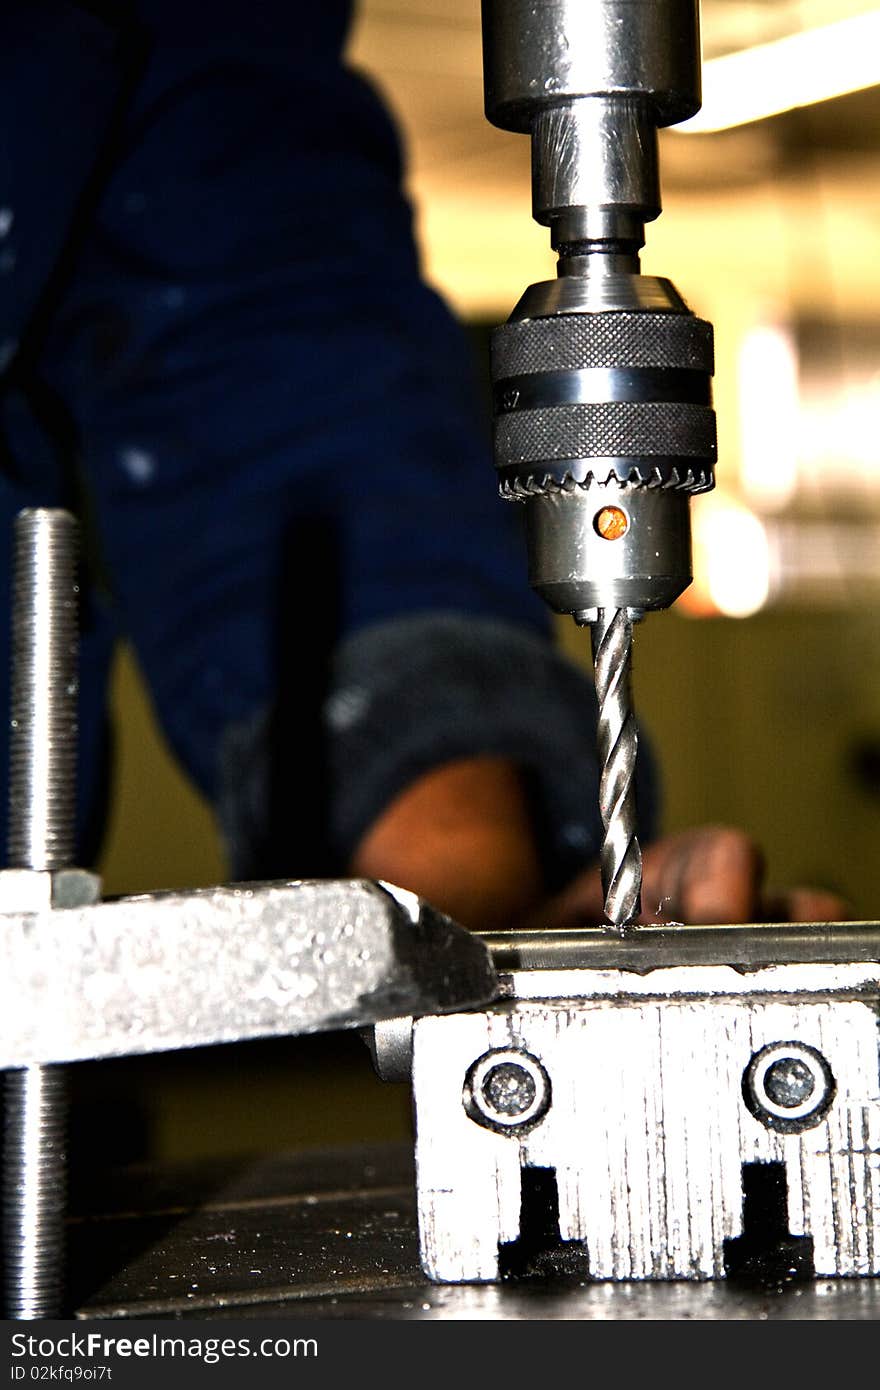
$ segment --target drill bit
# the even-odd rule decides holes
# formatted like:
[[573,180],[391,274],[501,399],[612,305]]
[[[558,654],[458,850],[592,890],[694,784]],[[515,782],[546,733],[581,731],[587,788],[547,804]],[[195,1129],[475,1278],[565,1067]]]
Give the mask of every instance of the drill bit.
[[598,701],[597,739],[600,762],[599,804],[604,833],[600,856],[601,877],[605,901],[605,916],[610,926],[619,928],[636,919],[640,909],[642,870],[641,852],[636,833],[635,771],[638,735],[632,704],[631,681],[632,621],[626,609],[597,609],[597,618],[591,625],[595,683]]

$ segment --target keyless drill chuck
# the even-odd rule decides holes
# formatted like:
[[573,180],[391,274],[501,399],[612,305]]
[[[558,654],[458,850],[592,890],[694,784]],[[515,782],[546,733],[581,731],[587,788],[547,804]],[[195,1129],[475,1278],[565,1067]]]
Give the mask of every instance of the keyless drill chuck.
[[501,494],[526,507],[530,583],[555,610],[591,626],[599,707],[600,805],[605,833],[601,859],[608,921],[617,926],[632,920],[639,911],[641,860],[635,828],[634,770],[637,740],[630,695],[631,625],[647,611],[670,606],[692,580],[689,496],[713,487],[716,444],[710,387],[713,365],[712,326],[695,317],[669,281],[639,274],[645,224],[660,213],[657,129],[693,115],[700,107],[698,0],[483,0],[485,111],[494,125],[531,135],[533,216],[549,229],[559,257],[558,279],[528,288],[507,323],[493,333],[494,447]]
[[[692,580],[688,496],[714,486],[715,422],[709,399],[713,354],[711,326],[690,314],[668,283],[613,270],[601,275],[601,297],[596,295],[596,273],[531,287],[508,322],[493,333],[492,363],[495,403],[495,458],[503,496],[527,504],[530,581],[553,609],[587,622],[598,608],[625,607],[641,612],[669,606]],[[643,300],[668,307],[639,307]]]
[[[712,373],[712,327],[686,311],[670,286],[617,272],[602,277],[602,309],[592,307],[590,277],[565,279],[567,307],[553,311],[560,283],[533,286],[492,340],[492,375],[495,391],[495,457],[502,495],[527,505],[531,584],[558,613],[570,613],[585,622],[598,607],[627,607],[640,613],[672,604],[691,581],[691,546],[688,496],[714,485],[715,417],[709,403],[709,380]],[[638,289],[651,288],[670,297],[670,309],[636,309],[630,277]],[[632,307],[610,310],[614,294]]]

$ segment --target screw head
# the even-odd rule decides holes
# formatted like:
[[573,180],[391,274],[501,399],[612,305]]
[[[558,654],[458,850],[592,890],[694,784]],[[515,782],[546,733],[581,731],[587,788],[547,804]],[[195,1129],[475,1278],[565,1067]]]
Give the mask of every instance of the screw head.
[[743,1096],[749,1111],[766,1127],[783,1132],[797,1132],[817,1125],[828,1111],[836,1092],[836,1083],[827,1061],[818,1050],[808,1045],[793,1041],[768,1044],[752,1057],[743,1075]]
[[479,1058],[468,1071],[463,1088],[463,1105],[474,1122],[501,1131],[521,1130],[537,1122],[545,1114],[550,1102],[550,1081],[539,1060],[527,1052],[516,1049],[493,1049]]
[[778,1106],[789,1112],[802,1106],[814,1095],[817,1083],[814,1069],[797,1056],[782,1058],[773,1062],[764,1073],[764,1088],[769,1098]]

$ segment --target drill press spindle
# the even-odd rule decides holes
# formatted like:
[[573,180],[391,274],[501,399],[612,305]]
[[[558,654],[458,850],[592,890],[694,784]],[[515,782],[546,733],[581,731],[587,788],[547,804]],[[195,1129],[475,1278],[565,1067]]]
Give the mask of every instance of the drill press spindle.
[[656,129],[685,119],[700,109],[699,24],[697,0],[483,0],[486,114],[495,125],[532,136],[533,217],[548,227],[559,258],[557,280],[531,286],[493,337],[492,366],[495,391],[495,458],[502,495],[525,505],[531,584],[553,608],[592,628],[599,707],[600,807],[605,833],[601,852],[607,925],[621,928],[638,914],[641,868],[635,821],[636,730],[630,698],[631,626],[648,611],[669,606],[691,581],[689,496],[714,486],[715,424],[710,398],[713,353],[711,325],[696,318],[668,280],[640,275],[639,257],[646,223],[660,214]]

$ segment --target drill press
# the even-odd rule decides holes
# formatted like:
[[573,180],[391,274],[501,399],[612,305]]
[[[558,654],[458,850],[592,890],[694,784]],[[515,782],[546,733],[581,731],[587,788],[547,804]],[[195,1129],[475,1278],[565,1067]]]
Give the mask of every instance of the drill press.
[[[880,1090],[877,1067],[880,931],[876,923],[645,929],[612,941],[604,931],[465,933],[402,890],[360,882],[253,884],[98,902],[98,881],[34,846],[34,828],[51,841],[59,788],[38,791],[45,750],[19,717],[41,707],[62,782],[70,739],[55,739],[69,680],[46,690],[25,642],[14,731],[21,735],[17,867],[0,874],[0,1067],[12,1072],[5,1237],[12,1312],[28,1318],[58,1297],[59,1195],[64,1165],[55,1124],[45,1125],[46,1075],[72,1062],[350,1026],[373,1027],[372,1048],[383,1079],[413,1079],[421,1265],[431,1280],[471,1282],[565,1275],[575,1305],[542,1288],[531,1305],[514,1289],[423,1299],[394,1186],[380,1163],[372,1207],[360,1157],[350,1200],[335,1157],[286,1203],[274,1181],[259,1217],[250,1181],[197,1214],[185,1206],[176,1244],[155,1246],[100,1292],[97,1312],[211,1314],[286,1295],[312,1314],[315,1293],[334,1309],[346,1292],[387,1318],[397,1296],[408,1315],[547,1316],[792,1316],[779,1287],[793,1277],[839,1278],[797,1293],[800,1315],[872,1316],[879,1293],[864,1276],[880,1276]],[[688,495],[712,486],[711,329],[691,316],[670,283],[638,275],[643,222],[657,215],[655,129],[696,109],[696,7],[681,0],[584,0],[580,3],[486,3],[488,107],[493,120],[533,133],[537,216],[552,227],[561,276],[528,292],[494,343],[501,490],[527,509],[533,583],[555,608],[594,628],[609,828],[606,861],[609,921],[622,925],[635,914],[639,871],[631,792],[635,739],[627,686],[632,621],[675,600],[689,580]],[[26,637],[65,636],[64,585],[36,572],[18,600]],[[680,1283],[728,1277],[769,1278],[774,1298],[746,1303],[743,1292],[686,1299]],[[69,518],[25,514],[22,538],[36,545],[46,529],[69,535]],[[119,1243],[117,1210],[110,1220],[81,1225],[82,1241]],[[208,1267],[203,1240],[222,1240],[231,1257]],[[234,1246],[246,1205],[262,1266],[249,1237]],[[675,1281],[666,1293],[637,1292],[640,1281]],[[158,1216],[167,1225],[169,1189],[162,1178]]]
[[526,505],[530,582],[554,610],[590,627],[599,710],[600,808],[604,830],[601,865],[607,923],[619,929],[640,911],[641,854],[637,837],[634,776],[637,736],[631,693],[632,627],[648,611],[670,606],[691,581],[689,497],[713,487],[716,441],[710,390],[713,360],[712,326],[694,316],[669,280],[639,274],[645,224],[661,212],[656,130],[692,116],[700,107],[699,8],[695,0],[483,0],[485,111],[493,125],[531,135],[533,217],[548,228],[558,257],[558,279],[527,288],[507,323],[494,331],[492,346],[495,458],[502,496]]

